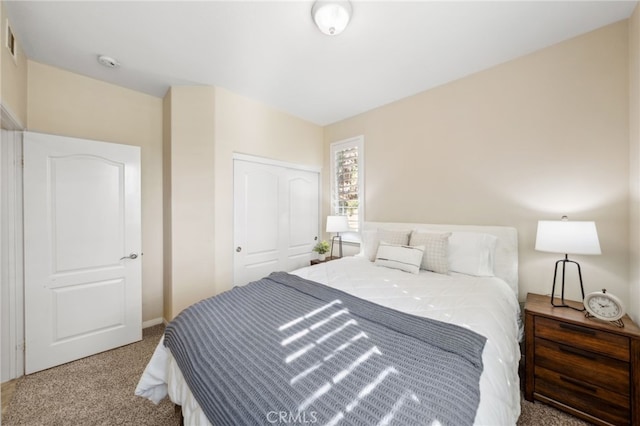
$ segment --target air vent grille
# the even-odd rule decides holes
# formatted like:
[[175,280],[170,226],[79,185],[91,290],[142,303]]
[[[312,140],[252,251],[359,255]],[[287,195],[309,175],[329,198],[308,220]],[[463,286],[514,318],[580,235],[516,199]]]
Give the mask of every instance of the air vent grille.
[[9,22],[7,19],[6,24],[6,46],[14,60],[16,59],[17,49],[17,43],[13,32],[9,24]]

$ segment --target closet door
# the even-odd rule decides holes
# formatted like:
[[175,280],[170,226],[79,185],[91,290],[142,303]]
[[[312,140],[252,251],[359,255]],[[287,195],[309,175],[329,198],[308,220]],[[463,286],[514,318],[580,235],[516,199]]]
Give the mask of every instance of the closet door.
[[319,202],[319,173],[287,169],[282,178],[285,194],[285,204],[288,211],[282,216],[287,219],[279,232],[284,234],[284,240],[286,244],[284,264],[282,269],[289,271],[309,265],[310,255],[319,235],[319,222],[318,218]]
[[275,165],[235,159],[234,164],[234,285],[242,285],[261,278],[275,271],[289,271],[309,264],[311,250],[315,244],[319,229],[318,213],[319,205],[319,173]]

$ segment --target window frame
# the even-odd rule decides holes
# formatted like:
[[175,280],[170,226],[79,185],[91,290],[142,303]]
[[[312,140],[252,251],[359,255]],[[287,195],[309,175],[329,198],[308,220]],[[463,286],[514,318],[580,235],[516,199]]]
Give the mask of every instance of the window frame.
[[341,151],[348,149],[356,148],[358,153],[358,224],[358,228],[342,233],[343,241],[359,243],[361,241],[360,234],[363,228],[365,205],[365,169],[364,136],[360,135],[355,137],[334,142],[330,144],[330,171],[331,175],[330,188],[330,215],[334,215],[338,214],[336,208],[338,195],[337,193],[336,154]]

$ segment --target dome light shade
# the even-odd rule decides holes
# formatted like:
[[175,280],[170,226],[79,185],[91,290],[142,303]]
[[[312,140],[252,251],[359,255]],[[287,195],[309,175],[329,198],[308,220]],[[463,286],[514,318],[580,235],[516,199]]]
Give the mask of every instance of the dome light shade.
[[352,9],[351,5],[349,1],[340,1],[318,0],[314,2],[312,9],[312,18],[322,33],[329,35],[337,35],[344,31],[350,20]]

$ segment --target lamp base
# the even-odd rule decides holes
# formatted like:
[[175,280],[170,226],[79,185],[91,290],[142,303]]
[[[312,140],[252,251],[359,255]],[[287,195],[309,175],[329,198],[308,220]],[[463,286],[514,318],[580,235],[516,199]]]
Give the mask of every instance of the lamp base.
[[[342,258],[343,254],[342,249],[342,238],[339,234],[337,235],[332,237],[331,248],[330,257],[335,258]],[[334,257],[333,254],[333,249],[336,238],[338,240],[339,244],[339,256]]]
[[[555,265],[553,283],[551,295],[551,305],[555,307],[564,307],[572,309],[579,311],[585,311],[584,306],[582,309],[566,304],[564,299],[565,279],[565,272],[567,263],[574,263],[577,267],[580,284],[582,299],[583,301],[585,296],[582,277],[581,272],[581,268],[578,262],[573,261],[568,259],[568,255],[565,253],[565,258],[557,261]],[[562,265],[562,278],[561,285],[562,283],[561,294],[561,303],[559,304],[554,303],[555,295],[555,290],[558,268],[561,263]]]

